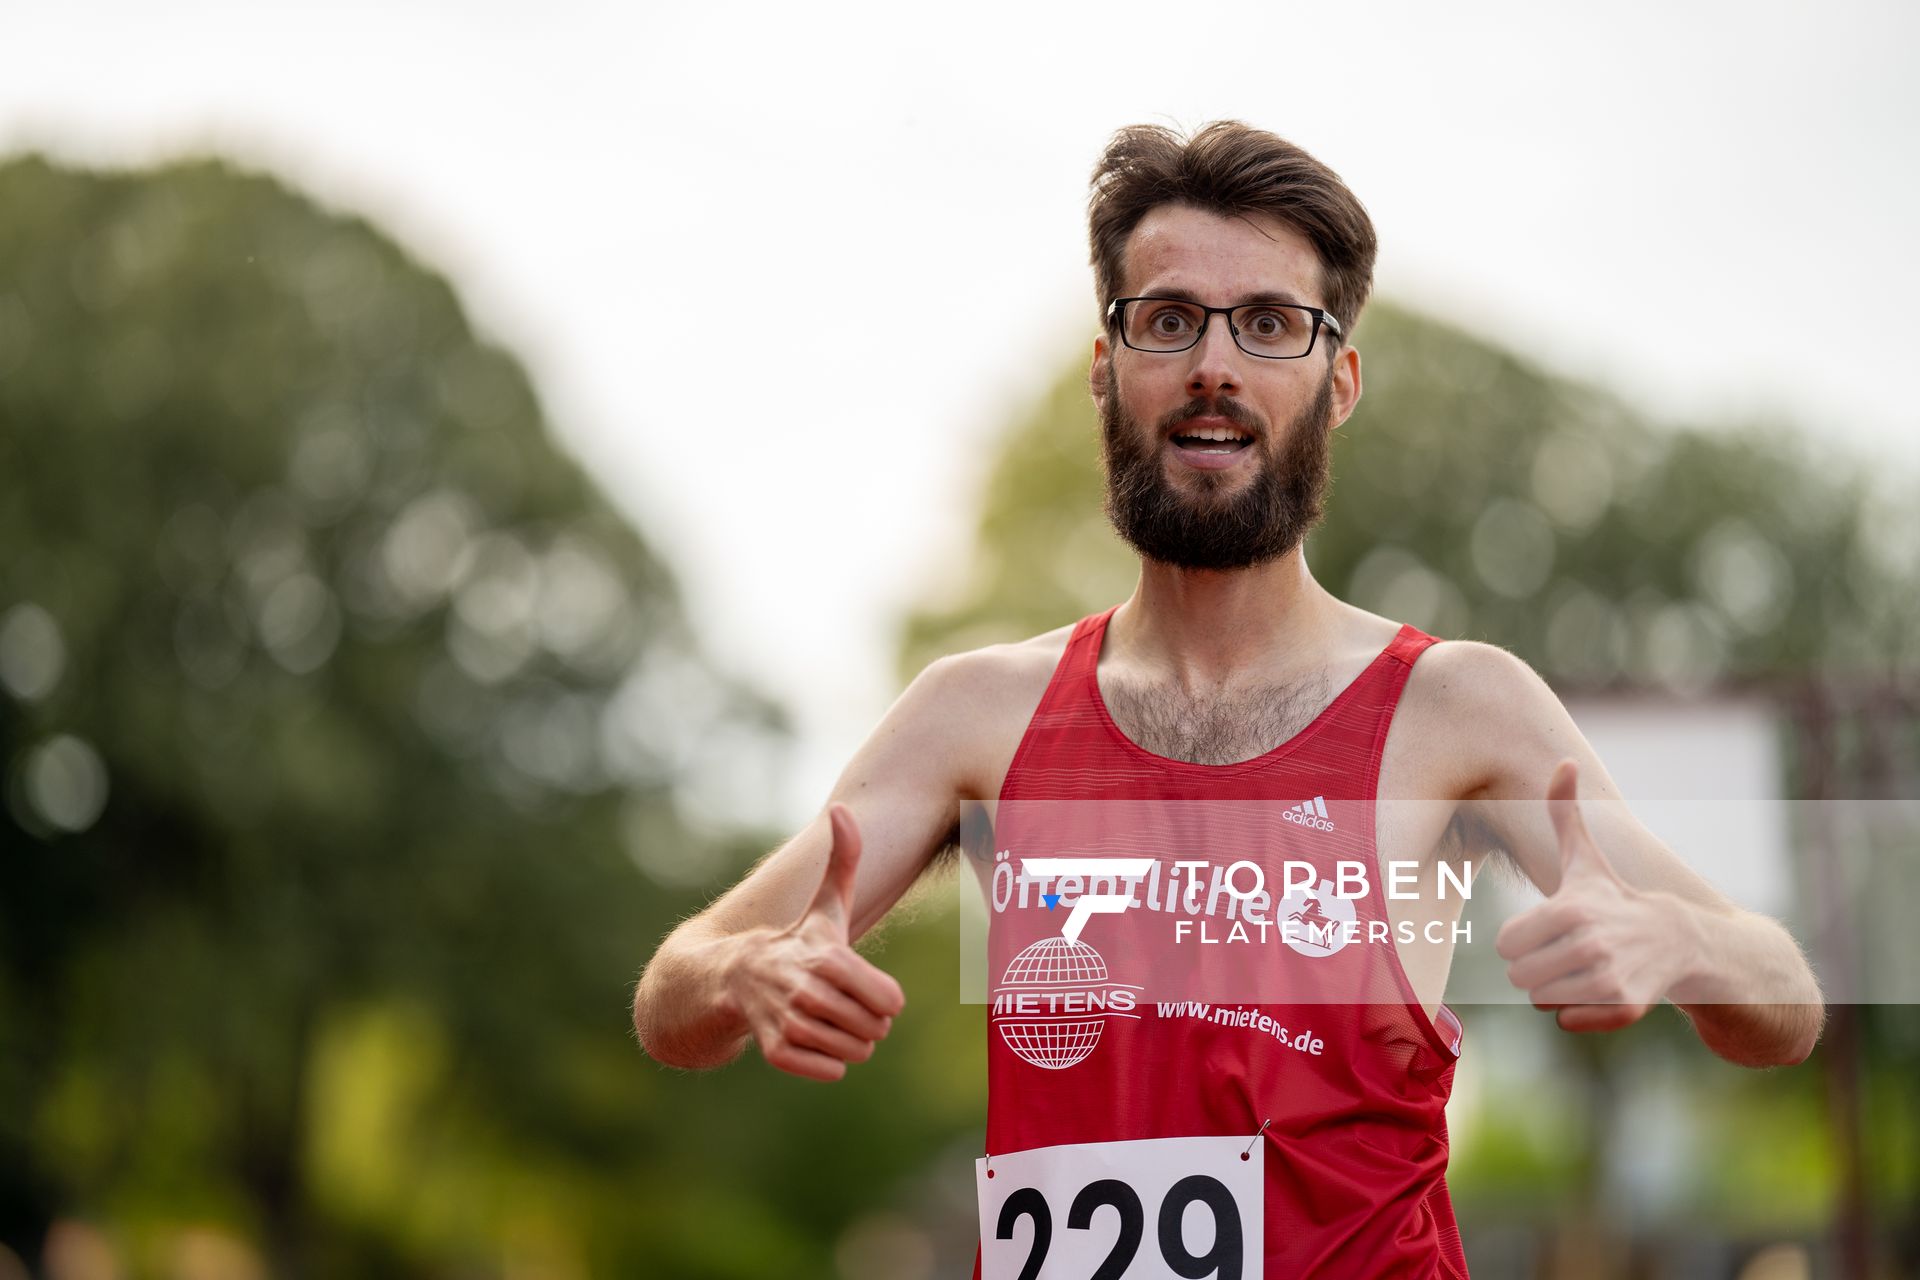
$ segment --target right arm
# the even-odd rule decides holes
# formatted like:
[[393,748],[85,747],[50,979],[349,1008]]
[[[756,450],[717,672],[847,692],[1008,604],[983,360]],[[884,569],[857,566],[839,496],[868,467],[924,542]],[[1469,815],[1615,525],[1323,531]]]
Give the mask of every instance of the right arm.
[[905,1002],[899,983],[852,950],[852,944],[884,916],[957,829],[958,803],[974,786],[989,715],[979,654],[961,654],[932,662],[903,692],[842,773],[821,813],[726,893],[668,935],[643,973],[635,993],[634,1024],[643,1050],[666,1065],[711,1068],[731,1061],[753,1040],[772,1066],[823,1081],[841,1078],[848,1062],[866,1060]]

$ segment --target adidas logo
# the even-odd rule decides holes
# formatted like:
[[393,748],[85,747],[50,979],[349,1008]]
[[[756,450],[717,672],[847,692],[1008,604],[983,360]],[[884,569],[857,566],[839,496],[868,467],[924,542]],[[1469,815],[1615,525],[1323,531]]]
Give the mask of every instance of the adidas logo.
[[1284,811],[1282,816],[1285,820],[1295,824],[1323,831],[1334,831],[1335,825],[1329,817],[1323,796],[1317,796],[1311,800],[1299,803]]

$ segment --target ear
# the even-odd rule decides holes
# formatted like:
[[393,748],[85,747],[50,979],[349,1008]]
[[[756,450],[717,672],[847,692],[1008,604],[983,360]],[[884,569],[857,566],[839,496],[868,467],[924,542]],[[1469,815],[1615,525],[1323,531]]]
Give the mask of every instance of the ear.
[[1361,360],[1356,348],[1349,345],[1342,347],[1334,362],[1332,374],[1333,390],[1331,429],[1342,425],[1356,408],[1362,393]]
[[1103,332],[1095,340],[1089,374],[1089,391],[1097,410],[1103,414],[1106,410],[1106,399],[1108,387],[1108,375],[1111,358],[1111,350]]

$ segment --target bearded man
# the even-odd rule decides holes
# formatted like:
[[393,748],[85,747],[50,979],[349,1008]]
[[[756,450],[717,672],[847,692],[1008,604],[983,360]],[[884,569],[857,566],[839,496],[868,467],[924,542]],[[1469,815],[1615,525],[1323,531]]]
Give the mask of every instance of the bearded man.
[[[1183,137],[1160,127],[1130,127],[1114,136],[1093,173],[1089,231],[1102,328],[1092,346],[1089,389],[1101,422],[1109,518],[1142,563],[1129,599],[1034,638],[941,657],[914,679],[848,764],[814,820],[662,944],[635,991],[635,1027],[648,1054],[683,1068],[721,1066],[752,1042],[776,1069],[828,1081],[871,1056],[905,1006],[901,986],[852,948],[959,834],[961,805],[976,800],[1001,815],[996,851],[1024,812],[1022,871],[980,868],[993,907],[986,1144],[976,1167],[982,1229],[975,1275],[1112,1275],[1465,1276],[1466,1263],[1447,1192],[1445,1107],[1464,1032],[1443,999],[1462,895],[1388,893],[1387,850],[1421,886],[1501,857],[1519,868],[1547,900],[1506,922],[1496,942],[1511,980],[1571,1032],[1617,1029],[1671,1000],[1714,1053],[1753,1066],[1802,1062],[1819,1036],[1822,997],[1798,948],[1778,922],[1735,908],[1635,820],[1558,698],[1530,668],[1497,646],[1437,638],[1339,600],[1313,579],[1302,549],[1326,497],[1329,437],[1361,399],[1361,357],[1350,338],[1371,290],[1377,240],[1365,209],[1333,171],[1283,138],[1228,120]],[[1234,930],[1254,945],[1235,966],[1191,943]],[[1042,835],[1061,813],[1095,816],[1072,839]],[[1190,819],[1225,842],[1188,844]]]

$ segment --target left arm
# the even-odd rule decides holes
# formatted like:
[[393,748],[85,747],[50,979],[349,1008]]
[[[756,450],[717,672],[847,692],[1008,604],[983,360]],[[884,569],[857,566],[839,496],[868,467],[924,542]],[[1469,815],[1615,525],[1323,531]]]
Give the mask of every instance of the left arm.
[[1462,808],[1548,897],[1506,923],[1495,942],[1514,982],[1569,1030],[1606,1030],[1628,1025],[1664,999],[1677,1004],[1710,1050],[1743,1066],[1801,1063],[1812,1051],[1825,1018],[1821,993],[1801,950],[1779,922],[1735,906],[1677,857],[1629,812],[1600,761],[1552,690],[1523,662],[1497,647],[1455,643],[1450,656],[1461,670],[1460,691],[1476,709],[1471,750],[1482,783]]

